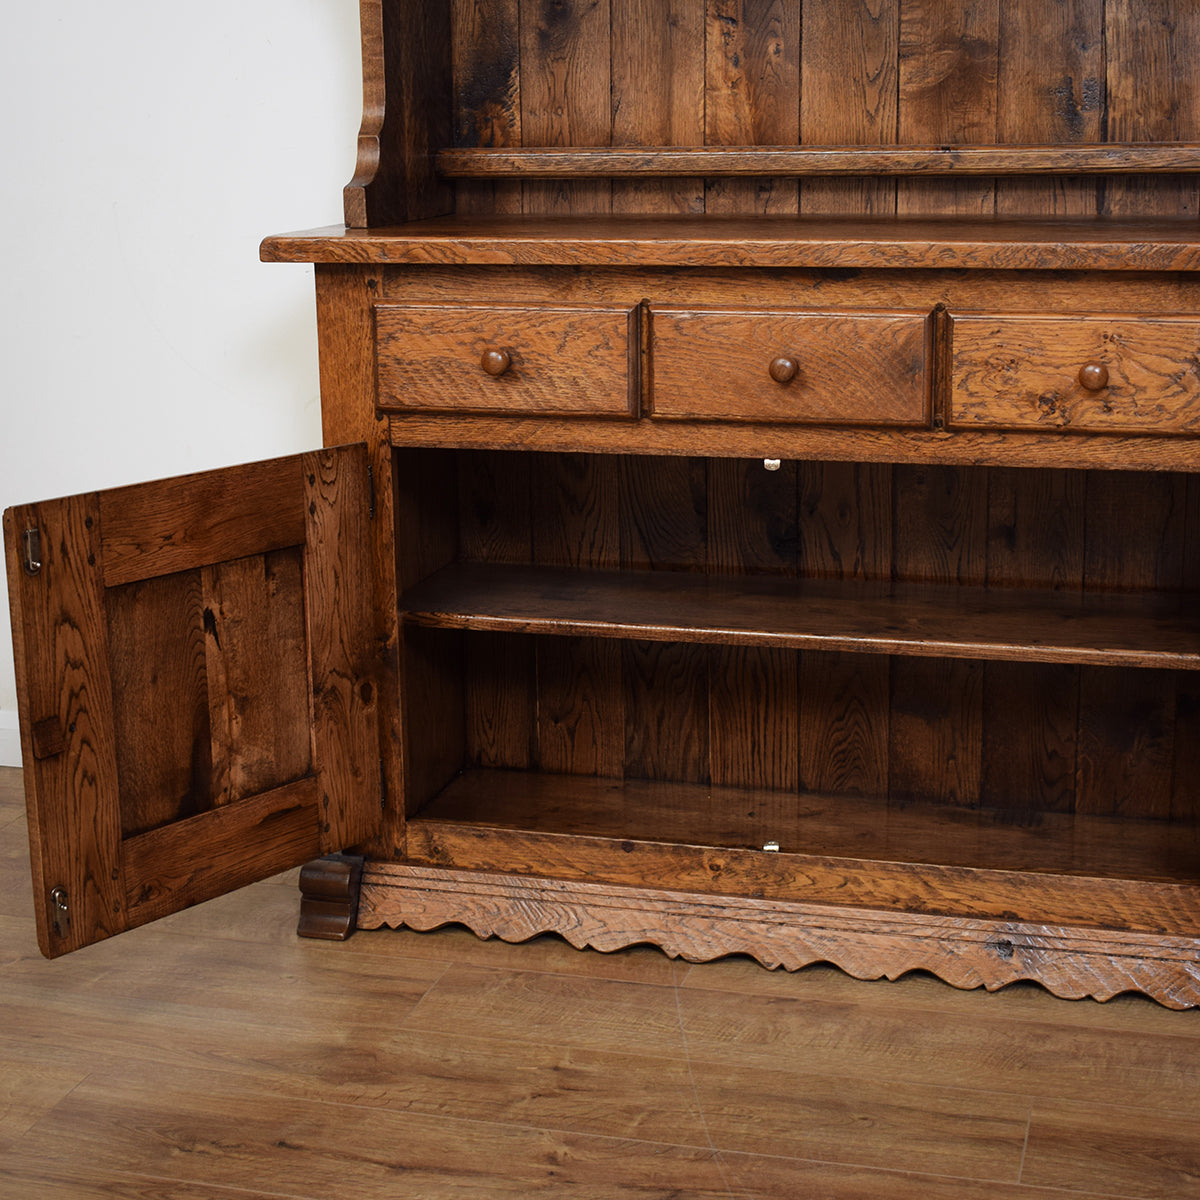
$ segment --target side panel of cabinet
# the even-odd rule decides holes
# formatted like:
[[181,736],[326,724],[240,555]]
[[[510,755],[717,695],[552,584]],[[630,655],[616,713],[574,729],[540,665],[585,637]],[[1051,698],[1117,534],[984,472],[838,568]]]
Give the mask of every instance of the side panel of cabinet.
[[39,943],[46,956],[56,956],[367,838],[378,824],[379,784],[377,645],[367,566],[370,487],[364,446],[350,446],[220,471],[13,508],[4,514]]

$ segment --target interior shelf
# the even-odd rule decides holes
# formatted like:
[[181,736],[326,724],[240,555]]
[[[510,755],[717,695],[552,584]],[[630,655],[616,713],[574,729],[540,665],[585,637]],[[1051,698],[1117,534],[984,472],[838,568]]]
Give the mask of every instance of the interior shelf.
[[779,576],[714,576],[682,571],[601,571],[459,562],[438,571],[401,597],[401,612],[408,622],[431,627],[676,642],[729,644],[906,655],[1200,670],[1200,605],[1189,593],[1080,594],[1054,591],[917,584],[797,579]]
[[437,172],[449,178],[527,178],[740,176],[955,175],[997,176],[1063,174],[1114,174],[1154,171],[1178,173],[1200,173],[1200,144],[1091,143],[1070,145],[804,146],[748,146],[638,147],[634,146],[454,148],[440,151],[436,157]]
[[1168,271],[1200,269],[1200,225],[1194,216],[1126,219],[1096,218],[742,216],[695,215],[641,216],[607,215],[575,216],[445,216],[378,228],[330,227],[275,236],[262,242],[261,259],[274,262],[473,265],[486,264],[714,267],[889,268]]
[[783,853],[1026,872],[1200,883],[1200,829],[1195,824],[1052,812],[971,808],[918,802],[900,807],[877,798],[831,796],[673,782],[477,769],[463,772],[418,814],[422,820],[592,837],[759,851],[770,841]]
[[1195,824],[1049,812],[973,809],[923,803],[898,806],[881,799],[769,791],[685,783],[475,769],[459,775],[409,823],[409,855],[415,860],[479,870],[551,873],[570,878],[669,880],[672,888],[888,908],[914,905],[951,915],[1142,928],[1194,936],[1200,929],[1200,831]]

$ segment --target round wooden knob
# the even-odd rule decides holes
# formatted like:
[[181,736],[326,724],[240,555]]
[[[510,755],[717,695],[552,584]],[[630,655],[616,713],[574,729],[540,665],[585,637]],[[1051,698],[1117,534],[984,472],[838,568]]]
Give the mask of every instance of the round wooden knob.
[[787,355],[782,355],[772,360],[768,368],[771,378],[778,383],[787,384],[795,378],[799,370],[799,363],[794,357]]
[[512,365],[511,355],[506,350],[488,349],[482,354],[480,364],[483,371],[492,376],[497,377],[503,375]]
[[1105,388],[1109,382],[1109,372],[1107,366],[1100,362],[1091,361],[1081,367],[1078,374],[1078,380],[1081,386],[1090,391],[1099,391]]

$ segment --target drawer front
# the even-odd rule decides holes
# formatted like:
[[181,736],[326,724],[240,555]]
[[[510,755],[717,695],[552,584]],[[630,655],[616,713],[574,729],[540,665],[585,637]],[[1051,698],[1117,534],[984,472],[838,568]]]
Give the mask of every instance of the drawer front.
[[1180,434],[1200,432],[1200,320],[1193,318],[1130,316],[1046,317],[1035,315],[971,315],[952,318],[951,427],[1043,428],[1094,432]]
[[635,310],[624,308],[456,306],[420,306],[382,304],[375,307],[378,404],[388,410],[635,416],[638,396]]
[[653,413],[656,417],[778,423],[921,425],[928,424],[928,314],[920,312],[814,312],[654,309],[652,316]]

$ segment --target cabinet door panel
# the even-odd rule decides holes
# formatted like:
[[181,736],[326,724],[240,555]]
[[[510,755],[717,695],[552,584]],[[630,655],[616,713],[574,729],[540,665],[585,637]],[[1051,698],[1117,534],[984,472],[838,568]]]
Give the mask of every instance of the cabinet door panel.
[[235,468],[13,508],[4,514],[39,945],[51,958],[364,839],[373,832],[379,815],[378,636],[373,627],[369,562],[370,487],[365,447],[349,446]]

